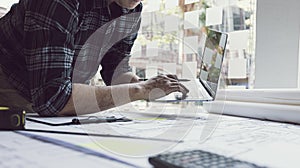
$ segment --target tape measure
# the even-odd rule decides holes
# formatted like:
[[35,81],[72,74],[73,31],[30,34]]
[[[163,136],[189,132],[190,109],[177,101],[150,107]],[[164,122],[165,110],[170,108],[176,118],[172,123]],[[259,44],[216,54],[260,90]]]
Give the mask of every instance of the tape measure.
[[21,130],[25,129],[25,115],[27,113],[23,110],[15,109],[11,109],[8,107],[6,107],[0,106],[0,130]]
[[0,105],[0,110],[9,110],[9,108],[7,107],[1,107]]

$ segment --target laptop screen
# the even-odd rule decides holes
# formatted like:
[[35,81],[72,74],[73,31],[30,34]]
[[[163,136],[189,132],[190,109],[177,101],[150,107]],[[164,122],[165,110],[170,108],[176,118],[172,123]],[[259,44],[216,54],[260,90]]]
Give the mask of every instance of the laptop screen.
[[212,98],[215,98],[216,90],[217,92],[218,83],[221,71],[223,59],[225,54],[225,50],[227,39],[227,34],[213,30],[209,29],[207,31],[207,35],[205,44],[202,58],[200,71],[199,78],[200,81]]

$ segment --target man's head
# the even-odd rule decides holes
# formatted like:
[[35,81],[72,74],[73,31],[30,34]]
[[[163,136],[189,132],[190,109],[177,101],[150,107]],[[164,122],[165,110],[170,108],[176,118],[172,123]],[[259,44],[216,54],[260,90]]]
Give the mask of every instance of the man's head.
[[124,8],[130,9],[134,9],[137,5],[139,5],[142,0],[111,0],[113,1],[117,2],[116,3]]

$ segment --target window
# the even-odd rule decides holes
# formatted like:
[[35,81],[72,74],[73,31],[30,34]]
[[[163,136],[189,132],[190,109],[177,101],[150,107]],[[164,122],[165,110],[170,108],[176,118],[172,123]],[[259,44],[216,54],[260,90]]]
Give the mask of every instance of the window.
[[[144,10],[142,14],[142,24],[136,44],[143,44],[143,46],[138,46],[143,52],[136,52],[131,60],[131,65],[140,69],[146,69],[145,65],[156,65],[158,69],[157,73],[162,69],[166,68],[166,63],[176,68],[169,67],[167,68],[170,73],[175,73],[182,78],[183,64],[186,62],[197,62],[203,50],[202,48],[204,39],[202,31],[205,26],[225,32],[229,33],[229,38],[226,57],[223,68],[226,80],[226,85],[231,88],[235,87],[240,88],[253,88],[254,74],[255,37],[254,33],[255,21],[256,0],[228,0],[226,1],[220,0],[160,0],[156,1],[150,0],[143,0]],[[148,52],[144,52],[145,48]]]

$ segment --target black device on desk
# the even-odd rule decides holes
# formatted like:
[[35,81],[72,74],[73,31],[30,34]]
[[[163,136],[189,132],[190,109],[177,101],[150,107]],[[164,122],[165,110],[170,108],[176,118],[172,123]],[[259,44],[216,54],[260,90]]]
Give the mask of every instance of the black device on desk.
[[25,125],[25,111],[18,109],[11,109],[8,107],[0,106],[0,130],[23,130]]
[[26,120],[33,122],[34,122],[51,126],[59,126],[74,125],[87,124],[104,123],[121,122],[128,122],[133,120],[123,117],[117,118],[113,116],[107,117],[87,116],[89,117],[80,118],[76,117],[69,120],[71,121],[63,122],[61,122],[57,123],[45,120],[44,121],[42,116],[42,118],[36,117],[26,117]]
[[183,151],[171,153],[156,155],[158,156],[149,157],[149,162],[156,168],[213,168],[211,167],[218,168],[261,168],[260,166],[244,161],[238,160],[233,158],[227,157],[217,154],[201,150],[191,150],[189,151]]

